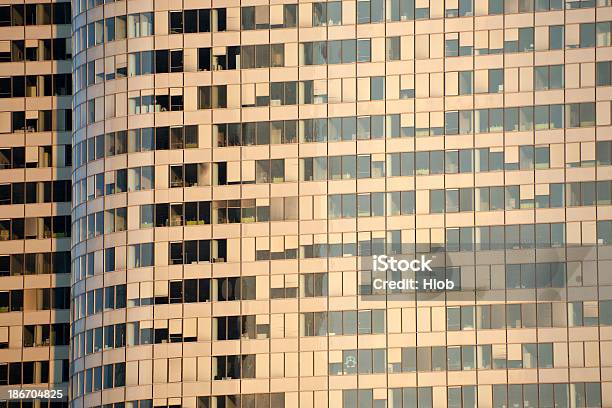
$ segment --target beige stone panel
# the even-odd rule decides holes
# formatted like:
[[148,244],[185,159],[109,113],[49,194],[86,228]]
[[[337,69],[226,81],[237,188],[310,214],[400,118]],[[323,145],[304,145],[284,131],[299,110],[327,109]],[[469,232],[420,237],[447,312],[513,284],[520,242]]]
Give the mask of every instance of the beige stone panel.
[[599,375],[599,368],[570,368],[569,382],[580,382],[582,381],[587,382],[599,381],[600,376]]
[[[330,376],[328,381],[330,390],[339,389],[353,389],[358,387],[358,381],[356,375],[348,375],[346,376]],[[330,399],[330,403],[332,402]]]

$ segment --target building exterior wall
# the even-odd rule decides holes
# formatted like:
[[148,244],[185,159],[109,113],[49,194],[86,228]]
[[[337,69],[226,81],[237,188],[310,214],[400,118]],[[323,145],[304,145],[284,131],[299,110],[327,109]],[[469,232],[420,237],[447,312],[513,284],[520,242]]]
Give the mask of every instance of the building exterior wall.
[[[232,407],[385,407],[418,407],[612,406],[610,360],[605,351],[612,338],[610,280],[612,229],[611,190],[612,170],[610,33],[612,9],[607,1],[438,1],[416,0],[307,2],[163,1],[74,2],[73,6],[72,275],[71,405],[75,407]],[[373,277],[365,266],[373,254],[412,255],[417,249],[435,257],[436,275],[460,281],[464,292],[395,295],[383,300],[368,297]]]
[[[70,4],[65,2],[17,2],[0,3],[0,266],[0,394],[0,400],[5,400],[9,389],[55,389],[67,396],[69,378],[70,302],[70,280],[71,142],[71,15]],[[54,406],[63,406],[59,399]]]

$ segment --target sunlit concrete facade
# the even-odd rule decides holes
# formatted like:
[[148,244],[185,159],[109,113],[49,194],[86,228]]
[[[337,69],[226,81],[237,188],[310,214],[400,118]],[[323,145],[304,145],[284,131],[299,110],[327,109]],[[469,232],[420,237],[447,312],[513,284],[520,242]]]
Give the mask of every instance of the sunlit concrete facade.
[[[73,3],[72,258],[70,404],[75,407],[364,407],[528,407],[612,407],[611,340],[612,207],[611,6],[607,1],[515,0],[390,0],[309,2],[213,1],[80,1]],[[451,277],[461,284],[462,292],[393,295],[382,299],[370,297],[372,276],[365,266],[374,254],[414,254],[415,250],[434,253],[436,276]]]
[[[70,281],[71,141],[71,19],[70,2],[27,2],[13,1],[0,3],[0,406],[7,407],[8,389],[55,389],[67,396],[69,378],[70,302]],[[54,401],[52,407],[69,406],[66,399]],[[19,407],[21,402],[13,400],[8,406]],[[20,406],[33,406],[31,401]],[[35,406],[48,406],[46,401]]]

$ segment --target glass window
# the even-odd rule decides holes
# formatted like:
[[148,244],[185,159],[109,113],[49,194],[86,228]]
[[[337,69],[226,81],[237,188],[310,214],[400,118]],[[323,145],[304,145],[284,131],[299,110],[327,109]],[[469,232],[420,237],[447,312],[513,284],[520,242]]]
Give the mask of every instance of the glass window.
[[504,4],[503,0],[488,0],[488,14],[493,15],[499,14],[503,14],[504,10]]
[[376,77],[370,77],[370,100],[383,100],[385,91],[385,77],[381,76]]
[[459,55],[459,41],[455,39],[451,40],[446,40],[445,43],[445,56],[450,57],[454,57]]
[[519,51],[524,52],[533,51],[534,47],[534,29],[531,27],[524,28],[519,28]]
[[459,95],[471,95],[473,92],[473,71],[459,71]]
[[459,133],[459,111],[451,111],[449,112],[445,112],[445,134],[450,135],[455,135]]
[[611,69],[611,64],[608,60],[604,62],[596,62],[596,86],[608,86],[612,84],[611,80],[612,76]]
[[580,42],[579,44],[580,48],[594,47],[596,43],[595,24],[593,23],[582,23],[579,30],[580,32]]
[[564,48],[564,26],[560,25],[556,26],[549,26],[549,50],[559,50]]
[[[386,57],[388,61],[400,60],[401,47],[400,45],[401,37],[388,37],[386,40]],[[465,71],[468,72],[472,71]]]

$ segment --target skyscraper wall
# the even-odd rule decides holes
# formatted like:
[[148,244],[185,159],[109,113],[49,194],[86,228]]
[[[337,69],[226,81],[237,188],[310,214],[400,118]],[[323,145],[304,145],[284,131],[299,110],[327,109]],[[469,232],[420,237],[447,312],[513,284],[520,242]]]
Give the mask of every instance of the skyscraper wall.
[[[612,4],[607,0],[562,1],[558,0],[387,0],[309,2],[93,0],[73,2],[71,16],[65,3],[0,6],[0,89],[4,134],[1,140],[0,202],[6,204],[8,220],[0,219],[0,270],[0,342],[7,350],[0,350],[0,388],[66,387],[71,406],[115,408],[184,407],[404,408],[409,407],[612,407],[610,361],[605,350],[612,340],[612,279],[612,105]],[[424,275],[371,271],[373,254],[432,261],[427,277],[454,282],[454,290],[410,290],[380,294],[375,282]]]
[[[71,10],[69,2],[16,2],[0,3],[0,390],[0,406],[7,406],[8,390],[27,389],[53,389],[67,395],[69,377],[70,303],[70,217],[72,148],[71,139],[72,122],[71,109],[72,95]],[[19,400],[13,399],[9,406],[19,406]],[[63,406],[58,399],[52,406]]]

